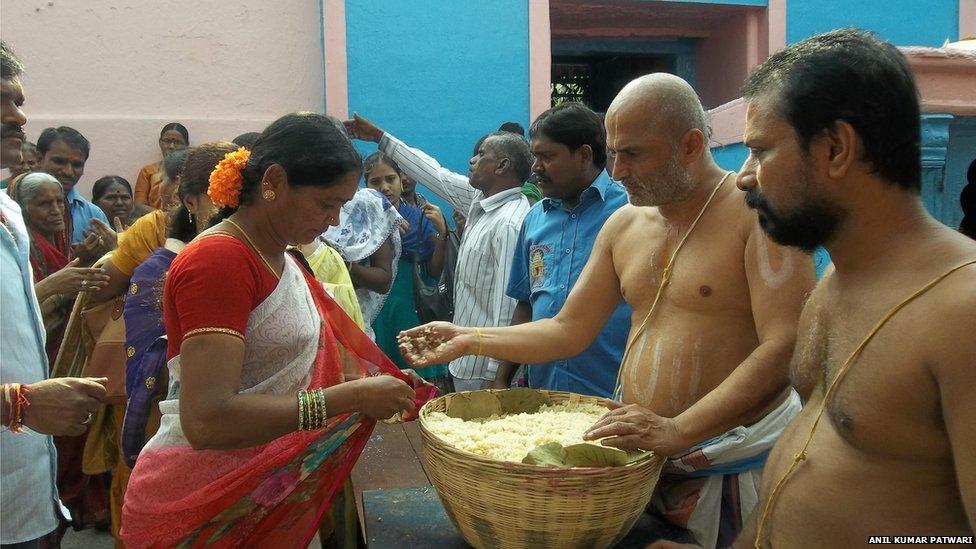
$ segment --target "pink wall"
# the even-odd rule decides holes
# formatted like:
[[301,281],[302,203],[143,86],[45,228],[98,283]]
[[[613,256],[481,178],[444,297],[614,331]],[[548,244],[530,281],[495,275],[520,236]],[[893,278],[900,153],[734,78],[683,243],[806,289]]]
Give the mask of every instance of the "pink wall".
[[959,38],[963,39],[976,37],[976,0],[959,0]]
[[[964,51],[945,48],[907,47],[902,49],[912,67],[921,98],[921,109],[923,113],[950,113],[959,116],[976,116],[976,52]],[[746,104],[741,97],[708,111],[712,130],[712,147],[743,142]]]
[[324,54],[327,71],[325,84],[326,112],[330,115],[343,119],[348,118],[348,78],[346,36],[345,0],[324,0],[322,14],[324,18],[323,25],[325,36]]
[[274,2],[243,0],[234,3],[173,0],[166,2],[131,0],[22,0],[4,3],[0,32],[27,66],[23,81],[27,96],[28,136],[33,142],[45,126],[71,125],[92,141],[92,152],[80,187],[85,194],[96,178],[118,173],[133,182],[141,166],[159,159],[157,140],[161,125],[178,120],[188,127],[192,144],[231,138],[246,131],[260,131],[266,124],[284,113],[297,110],[322,110],[324,102],[323,63],[320,29],[320,6],[317,0],[290,2],[288,10]]
[[760,23],[758,14],[749,12],[737,15],[712,28],[710,34],[700,42],[697,49],[696,88],[706,108],[720,105],[738,96],[742,81],[755,61],[760,41],[765,44],[766,36],[760,37]]
[[710,28],[710,33],[699,43],[696,86],[705,107],[714,107],[725,103],[739,96],[740,87],[747,74],[773,52],[785,46],[785,0],[770,0],[768,9],[747,9]]
[[551,106],[551,52],[550,9],[549,0],[529,0],[529,45],[530,119],[533,120]]

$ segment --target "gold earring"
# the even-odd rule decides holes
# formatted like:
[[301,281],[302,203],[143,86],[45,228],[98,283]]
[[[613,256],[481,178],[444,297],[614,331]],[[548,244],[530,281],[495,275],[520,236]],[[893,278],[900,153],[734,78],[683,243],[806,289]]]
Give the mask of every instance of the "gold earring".
[[269,189],[265,189],[262,194],[263,199],[267,201],[272,201],[276,199],[276,194],[273,190]]
[[193,215],[192,213],[188,211],[188,221],[191,223],[193,223]]

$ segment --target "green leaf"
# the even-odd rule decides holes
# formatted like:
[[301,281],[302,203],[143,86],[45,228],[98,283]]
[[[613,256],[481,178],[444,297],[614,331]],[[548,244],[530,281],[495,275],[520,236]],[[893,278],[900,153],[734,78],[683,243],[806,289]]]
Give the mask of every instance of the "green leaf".
[[653,454],[653,452],[649,451],[637,450],[639,451],[631,452],[627,453],[627,459],[626,463],[629,464],[634,463],[642,459],[646,456]]
[[622,450],[595,444],[587,443],[580,443],[565,447],[566,457],[566,461],[570,466],[579,467],[596,467],[619,466],[626,465],[628,457],[626,452]]
[[499,402],[504,413],[514,414],[523,413],[533,413],[538,412],[541,407],[549,402],[548,397],[544,394],[532,389],[526,388],[514,388],[494,393]]
[[622,450],[589,443],[583,443],[566,446],[555,442],[539,446],[530,451],[522,461],[522,463],[541,466],[566,468],[573,467],[601,467],[622,466],[628,464],[628,454]]
[[566,463],[566,452],[562,444],[554,442],[539,446],[528,452],[525,458],[523,458],[522,463],[550,467],[570,467]]
[[486,418],[493,415],[502,413],[502,408],[498,398],[490,392],[486,391],[476,391],[469,393],[458,393],[451,395],[451,399],[447,404],[445,412],[447,416],[467,420]]

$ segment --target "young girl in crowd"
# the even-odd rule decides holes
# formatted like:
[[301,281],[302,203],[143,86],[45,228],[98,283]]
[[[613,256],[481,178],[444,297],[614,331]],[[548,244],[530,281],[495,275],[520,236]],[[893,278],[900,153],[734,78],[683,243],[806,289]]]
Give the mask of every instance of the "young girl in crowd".
[[[444,259],[447,236],[447,223],[441,211],[435,204],[426,201],[420,206],[409,204],[403,200],[403,173],[394,161],[383,152],[375,152],[364,160],[364,176],[367,187],[380,192],[394,205],[403,219],[401,252],[395,264],[393,282],[386,300],[373,323],[377,345],[401,367],[407,367],[407,363],[400,353],[396,337],[399,332],[420,325],[415,306],[413,265],[418,262],[429,277],[438,278],[444,266]],[[445,365],[437,365],[420,370],[420,376],[444,389],[447,383],[447,370]]]
[[338,225],[327,230],[322,237],[326,244],[336,250],[347,263],[348,272],[362,313],[364,330],[371,339],[375,339],[372,325],[388,296],[401,250],[401,234],[402,218],[386,197],[374,189],[365,188],[357,191],[352,200],[345,204],[340,213]]

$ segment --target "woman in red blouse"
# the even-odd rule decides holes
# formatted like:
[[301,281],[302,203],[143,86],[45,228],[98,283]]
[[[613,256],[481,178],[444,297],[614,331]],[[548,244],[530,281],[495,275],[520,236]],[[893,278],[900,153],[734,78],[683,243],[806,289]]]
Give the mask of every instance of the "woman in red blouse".
[[377,418],[410,413],[431,391],[414,373],[399,371],[325,292],[322,286],[287,248],[310,242],[338,221],[340,207],[354,196],[361,172],[361,159],[335,120],[318,114],[296,112],[271,123],[249,153],[244,149],[228,154],[211,176],[210,197],[219,210],[213,226],[194,240],[173,261],[164,287],[163,306],[168,345],[170,384],[159,430],[140,454],[126,491],[121,534],[127,547],[167,547],[176,545],[261,546],[307,546],[337,490],[343,485]]

